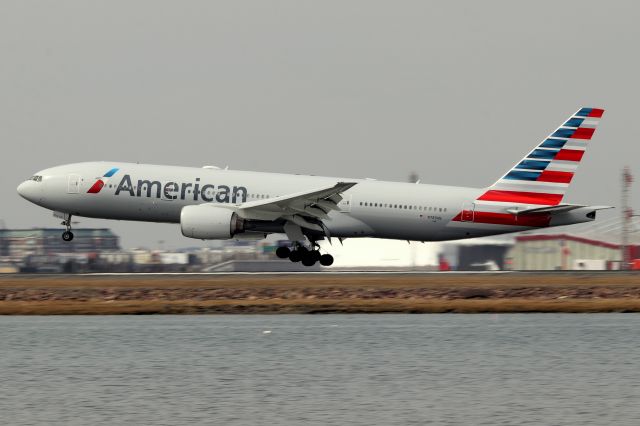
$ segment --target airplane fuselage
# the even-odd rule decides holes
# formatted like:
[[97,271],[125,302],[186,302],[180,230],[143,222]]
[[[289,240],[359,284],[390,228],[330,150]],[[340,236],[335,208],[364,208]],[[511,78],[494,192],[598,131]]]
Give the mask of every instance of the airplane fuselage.
[[326,267],[333,263],[332,255],[320,253],[318,241],[329,237],[347,238],[368,237],[423,241],[442,241],[477,237],[592,221],[597,211],[609,207],[567,204],[562,201],[604,110],[586,107],[577,111],[492,185],[486,188],[473,188],[379,181],[368,179],[355,179],[229,170],[212,167],[197,168],[126,163],[89,162],[65,165],[41,171],[18,187],[19,194],[29,201],[56,212],[67,228],[61,237],[66,241],[72,241],[71,216],[77,216],[121,220],[179,223],[185,237],[201,239],[261,238],[271,233],[286,233],[292,247],[279,246],[275,255],[311,266],[317,262]]
[[[38,172],[39,182],[28,180],[21,185],[19,191],[25,198],[47,209],[76,216],[107,219],[175,223],[179,223],[182,207],[207,203],[229,207],[251,201],[264,200],[331,184],[343,180],[357,183],[342,195],[338,211],[331,211],[325,223],[331,236],[344,238],[367,237],[424,241],[437,241],[467,238],[518,231],[531,228],[526,226],[474,223],[471,216],[468,221],[452,220],[466,208],[472,208],[474,201],[484,189],[371,180],[229,170],[125,163],[89,162],[60,166]],[[114,175],[104,178],[105,170],[118,169]],[[96,188],[97,181],[103,182]]]

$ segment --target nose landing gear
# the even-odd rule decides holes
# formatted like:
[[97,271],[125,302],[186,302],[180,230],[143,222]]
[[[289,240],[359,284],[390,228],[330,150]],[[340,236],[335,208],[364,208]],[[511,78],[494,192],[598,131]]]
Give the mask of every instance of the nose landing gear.
[[67,230],[62,233],[62,239],[67,242],[72,241],[74,237],[74,235],[71,230],[71,217],[73,217],[69,214],[70,215],[65,215],[65,219],[61,224],[65,226]]

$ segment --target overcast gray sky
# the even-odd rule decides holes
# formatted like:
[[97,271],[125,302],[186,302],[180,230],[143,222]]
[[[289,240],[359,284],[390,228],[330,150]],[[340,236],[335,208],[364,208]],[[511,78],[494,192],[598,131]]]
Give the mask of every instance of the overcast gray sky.
[[[444,1],[131,1],[4,1],[0,2],[0,141],[2,148],[0,175],[0,216],[8,227],[59,226],[50,213],[19,198],[14,188],[39,169],[70,162],[104,160],[200,166],[208,164],[240,169],[405,180],[412,170],[419,174],[423,182],[472,186],[488,186],[581,105],[607,109],[565,201],[619,206],[620,168],[627,163],[639,179],[640,127],[634,124],[638,116],[640,61],[638,53],[640,8],[638,1]],[[161,239],[174,248],[196,244],[180,236],[179,226],[81,219],[81,226],[110,226],[122,237],[124,247],[151,246]],[[640,207],[640,196],[634,191],[634,207]]]

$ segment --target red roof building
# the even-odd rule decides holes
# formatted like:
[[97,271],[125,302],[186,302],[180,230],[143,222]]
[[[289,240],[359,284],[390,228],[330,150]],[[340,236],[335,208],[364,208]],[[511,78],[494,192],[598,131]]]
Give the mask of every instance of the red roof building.
[[[568,234],[541,234],[537,235],[520,235],[515,238],[515,244],[506,255],[512,270],[597,270],[620,269],[622,257],[621,245],[613,243],[580,237]],[[640,246],[629,246],[632,259],[640,258]]]

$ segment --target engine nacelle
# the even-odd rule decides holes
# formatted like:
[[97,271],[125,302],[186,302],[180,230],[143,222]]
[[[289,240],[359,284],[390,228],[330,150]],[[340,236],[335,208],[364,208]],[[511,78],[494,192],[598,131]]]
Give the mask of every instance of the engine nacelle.
[[244,220],[237,215],[234,211],[209,204],[203,204],[199,205],[185,206],[181,211],[180,221],[182,234],[186,237],[200,239],[229,239],[236,234],[244,232]]

